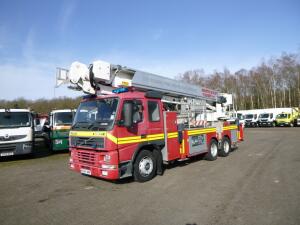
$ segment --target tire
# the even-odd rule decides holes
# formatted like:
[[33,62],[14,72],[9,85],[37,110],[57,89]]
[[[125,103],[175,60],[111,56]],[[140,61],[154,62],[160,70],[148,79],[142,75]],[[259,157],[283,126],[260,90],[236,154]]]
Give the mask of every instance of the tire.
[[135,181],[141,182],[145,182],[150,180],[156,175],[157,163],[156,164],[157,161],[152,152],[148,150],[142,150],[138,155],[134,163],[134,169],[133,173]]
[[294,127],[294,125],[291,121],[290,126],[290,127]]
[[208,153],[205,155],[205,159],[209,161],[213,161],[217,159],[218,153],[218,144],[216,140],[214,139],[212,139],[209,145]]
[[231,143],[229,138],[225,137],[224,137],[222,141],[222,145],[220,150],[218,152],[219,156],[225,157],[228,156],[231,150]]

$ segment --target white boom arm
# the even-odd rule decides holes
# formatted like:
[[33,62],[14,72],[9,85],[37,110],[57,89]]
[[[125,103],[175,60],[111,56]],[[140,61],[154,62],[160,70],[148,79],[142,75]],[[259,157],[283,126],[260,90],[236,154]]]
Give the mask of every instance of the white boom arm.
[[186,83],[176,80],[153,74],[124,67],[119,65],[115,65],[102,61],[95,61],[89,67],[84,64],[77,62],[73,62],[69,70],[58,68],[57,73],[57,86],[63,83],[69,83],[71,84],[70,88],[82,91],[89,94],[104,94],[111,93],[112,88],[123,87],[134,87],[141,90],[153,90],[158,91],[166,95],[177,97],[187,97],[215,102],[216,102],[219,93],[209,89]]

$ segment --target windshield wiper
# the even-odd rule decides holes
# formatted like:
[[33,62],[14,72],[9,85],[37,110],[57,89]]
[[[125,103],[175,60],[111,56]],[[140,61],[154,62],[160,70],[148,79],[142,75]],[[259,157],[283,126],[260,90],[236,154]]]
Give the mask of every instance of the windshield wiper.
[[90,124],[88,122],[80,121],[79,122],[75,122],[74,125],[73,124],[71,128],[73,129],[74,128],[80,128],[82,127],[78,125],[81,124]]
[[99,121],[95,121],[89,125],[88,128],[89,130],[97,126],[106,127],[109,125],[109,122]]

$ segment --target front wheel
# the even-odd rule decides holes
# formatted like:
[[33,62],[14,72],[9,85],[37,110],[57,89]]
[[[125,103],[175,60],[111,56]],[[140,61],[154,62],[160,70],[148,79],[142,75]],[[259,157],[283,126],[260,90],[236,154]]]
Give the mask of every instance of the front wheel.
[[216,140],[214,139],[212,139],[209,146],[208,152],[205,157],[206,160],[213,161],[217,159],[218,151],[218,144]]
[[230,138],[224,137],[222,141],[222,145],[221,148],[218,153],[219,153],[220,156],[224,157],[228,156],[230,151],[231,151],[231,143],[229,139]]
[[134,165],[134,169],[133,173],[134,175],[134,179],[139,182],[145,182],[151,180],[156,174],[156,169],[157,165],[156,164],[156,160],[152,152],[148,150],[142,150],[138,155],[135,161]]

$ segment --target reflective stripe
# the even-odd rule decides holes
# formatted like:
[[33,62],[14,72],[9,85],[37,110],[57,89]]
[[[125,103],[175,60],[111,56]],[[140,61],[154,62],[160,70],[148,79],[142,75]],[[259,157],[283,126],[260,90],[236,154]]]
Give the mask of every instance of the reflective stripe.
[[106,135],[108,139],[115,143],[116,145],[118,143],[118,139],[114,136],[109,133],[106,134],[108,135]]
[[180,149],[180,153],[183,154],[185,153],[185,142],[183,138],[182,143],[182,147]]
[[[143,138],[140,136],[133,136],[118,138],[109,133],[105,131],[70,131],[70,136],[79,137],[106,137],[111,141],[116,144],[123,144],[138,143],[142,142],[160,140],[164,139],[164,135],[163,133],[155,134],[150,134]],[[188,136],[200,134],[204,134],[209,133],[216,132],[216,128],[206,128],[202,129],[194,130],[189,130],[188,132]],[[178,132],[172,132],[168,133],[167,138],[177,138],[178,136]],[[234,126],[228,126],[223,128],[223,130],[228,130],[237,129],[237,125],[232,125]],[[185,153],[184,141],[184,139],[182,143],[181,153]]]
[[229,126],[223,127],[223,130],[229,130],[238,129],[237,125],[231,125],[233,126]]
[[103,131],[70,131],[70,135],[69,133],[70,136],[79,137],[106,137],[107,132]]
[[190,136],[191,135],[200,134],[204,134],[214,132],[216,132],[216,128],[204,128],[206,129],[192,130],[188,131],[188,135]]
[[172,132],[168,133],[167,139],[168,138],[177,138],[178,136],[178,132]]

